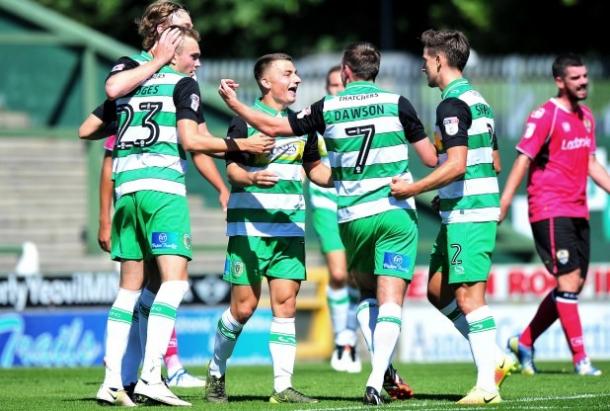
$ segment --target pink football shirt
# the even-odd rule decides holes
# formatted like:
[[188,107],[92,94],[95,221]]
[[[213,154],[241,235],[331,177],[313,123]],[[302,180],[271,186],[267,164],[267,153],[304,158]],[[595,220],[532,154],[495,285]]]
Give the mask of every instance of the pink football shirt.
[[115,145],[116,135],[112,135],[108,137],[107,137],[105,141],[104,142],[104,149],[108,151],[113,151],[114,143]]
[[570,112],[552,98],[530,114],[526,124],[524,133],[516,149],[532,160],[529,172],[527,187],[530,223],[554,217],[573,217],[588,218],[589,214],[586,196],[589,156],[595,153],[596,146],[595,137],[595,125],[593,115],[588,107],[581,105],[579,112]]

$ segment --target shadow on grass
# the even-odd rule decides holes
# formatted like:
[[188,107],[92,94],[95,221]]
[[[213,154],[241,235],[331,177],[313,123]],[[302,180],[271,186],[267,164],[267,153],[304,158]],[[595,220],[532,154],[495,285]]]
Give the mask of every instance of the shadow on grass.
[[454,402],[462,398],[464,395],[454,394],[434,394],[420,393],[416,393],[413,398],[415,400],[428,400],[445,401],[449,401]]
[[[454,402],[462,398],[464,395],[454,394],[436,394],[418,393],[410,400],[391,400],[392,403],[397,403],[404,402],[406,405],[409,401],[426,400],[445,401]],[[313,397],[322,402],[362,402],[362,396],[336,396],[314,395]],[[243,395],[231,395],[229,398],[229,402],[238,402],[257,401],[268,402],[269,396]],[[388,401],[390,401],[387,396],[383,396]]]
[[576,375],[576,373],[572,370],[538,370],[536,374],[539,375]]
[[267,395],[229,395],[229,403],[238,402],[256,401],[267,402],[269,401],[269,396]]
[[[229,395],[229,403],[236,402],[259,401],[265,402],[269,402],[269,396],[245,395]],[[332,396],[320,396],[314,395],[313,397],[319,401],[330,402],[339,402],[354,401],[358,402],[362,401],[362,397],[358,396],[358,397]]]
[[94,397],[83,397],[81,398],[69,398],[60,400],[63,402],[70,403],[84,402],[89,403],[98,403],[97,399]]

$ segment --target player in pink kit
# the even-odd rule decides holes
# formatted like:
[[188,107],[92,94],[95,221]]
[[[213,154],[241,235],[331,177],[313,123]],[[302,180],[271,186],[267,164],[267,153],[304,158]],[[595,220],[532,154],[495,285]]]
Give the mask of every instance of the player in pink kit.
[[537,251],[547,270],[557,278],[557,286],[542,301],[533,319],[520,335],[511,337],[508,342],[508,348],[518,357],[523,374],[533,375],[537,372],[533,358],[535,340],[559,318],[572,354],[576,373],[581,375],[600,376],[601,371],[593,367],[585,351],[582,328],[578,308],[578,297],[587,275],[590,249],[589,213],[586,196],[587,175],[606,192],[610,192],[610,177],[606,170],[595,158],[595,122],[590,109],[579,102],[587,98],[588,90],[588,70],[578,55],[571,54],[557,56],[551,70],[559,93],[531,113],[526,123],[524,133],[517,146],[518,154],[507,180],[501,199],[501,213],[500,220],[504,219],[513,197],[528,169],[527,189],[530,221]]

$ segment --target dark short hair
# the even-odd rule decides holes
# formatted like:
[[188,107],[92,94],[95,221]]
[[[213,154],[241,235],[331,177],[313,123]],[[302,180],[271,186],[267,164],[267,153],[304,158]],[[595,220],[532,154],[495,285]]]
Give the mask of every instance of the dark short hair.
[[585,65],[581,57],[574,53],[565,53],[557,56],[552,65],[552,72],[553,78],[559,77],[563,77],[565,74],[565,69],[568,67],[579,67]]
[[462,32],[455,30],[436,30],[430,29],[423,32],[421,36],[421,41],[424,47],[428,49],[433,54],[443,53],[446,57],[449,65],[462,71],[466,65],[470,54],[470,45],[468,39]]
[[331,67],[328,71],[326,75],[326,84],[328,87],[330,75],[335,72],[341,71],[341,65],[339,64]]
[[357,78],[365,81],[374,80],[378,74],[380,66],[381,54],[377,47],[368,42],[356,42],[347,46],[343,53],[342,64],[348,66]]
[[259,87],[263,91],[260,81],[266,69],[275,61],[285,60],[288,61],[293,62],[293,58],[289,55],[285,53],[281,53],[272,53],[264,55],[258,58],[254,66],[253,73],[256,81]]

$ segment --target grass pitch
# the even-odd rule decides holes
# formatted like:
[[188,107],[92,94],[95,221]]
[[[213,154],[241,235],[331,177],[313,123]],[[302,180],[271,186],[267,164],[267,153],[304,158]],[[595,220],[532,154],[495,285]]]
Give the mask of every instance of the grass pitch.
[[[227,375],[227,390],[230,402],[225,405],[210,404],[202,400],[202,389],[174,389],[182,399],[192,402],[194,409],[243,410],[340,410],[365,409],[361,401],[370,366],[365,364],[363,372],[359,374],[335,373],[327,363],[297,365],[293,382],[296,389],[321,400],[318,404],[304,405],[274,405],[267,402],[272,389],[272,366],[229,367]],[[604,375],[600,377],[583,377],[573,374],[571,363],[540,362],[541,373],[533,377],[516,374],[509,377],[500,391],[505,402],[496,406],[486,406],[485,409],[542,410],[571,409],[610,409],[610,362],[595,361],[595,365],[603,370]],[[12,369],[0,370],[0,410],[101,410],[94,397],[103,377],[103,368],[84,368],[80,369]],[[473,364],[400,364],[397,368],[417,392],[414,399],[389,403],[383,407],[394,410],[410,409],[417,410],[472,410],[480,407],[459,407],[453,404],[471,388],[475,381],[475,370]],[[203,367],[190,367],[189,371],[196,375],[206,375]],[[156,410],[167,409],[171,407],[151,406]]]

